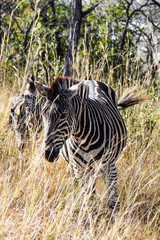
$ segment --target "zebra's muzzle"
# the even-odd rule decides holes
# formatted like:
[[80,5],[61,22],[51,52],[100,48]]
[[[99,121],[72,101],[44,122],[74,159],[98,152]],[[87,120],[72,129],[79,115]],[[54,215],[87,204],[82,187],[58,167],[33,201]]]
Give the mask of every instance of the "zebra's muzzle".
[[48,149],[46,150],[45,151],[45,159],[50,162],[53,162],[57,160],[58,158],[59,153],[59,149],[53,149],[55,150],[51,149],[52,150]]

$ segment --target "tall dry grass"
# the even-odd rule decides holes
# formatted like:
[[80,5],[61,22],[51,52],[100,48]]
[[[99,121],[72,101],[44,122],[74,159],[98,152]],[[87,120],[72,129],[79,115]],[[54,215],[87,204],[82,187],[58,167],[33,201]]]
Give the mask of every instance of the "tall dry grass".
[[63,159],[59,159],[56,163],[49,163],[45,161],[41,155],[42,132],[37,138],[34,133],[26,145],[23,153],[19,153],[14,133],[9,129],[8,120],[12,100],[18,90],[14,87],[9,89],[5,83],[0,90],[0,198],[0,238],[8,240],[11,239],[41,239],[45,240],[50,239],[104,239],[102,240],[111,239],[145,239],[158,240],[160,231],[160,140],[160,122],[159,118],[160,110],[158,97],[151,98],[148,102],[145,102],[139,106],[133,107],[122,113],[126,123],[128,131],[128,143],[123,153],[117,162],[118,176],[118,191],[120,196],[121,204],[119,212],[114,213],[108,208],[107,201],[107,193],[106,188],[102,179],[98,179],[97,184],[97,194],[91,205],[87,203],[86,198],[82,196],[82,189],[77,189],[75,200],[73,197],[74,191],[72,185],[72,179],[70,175],[69,166]]

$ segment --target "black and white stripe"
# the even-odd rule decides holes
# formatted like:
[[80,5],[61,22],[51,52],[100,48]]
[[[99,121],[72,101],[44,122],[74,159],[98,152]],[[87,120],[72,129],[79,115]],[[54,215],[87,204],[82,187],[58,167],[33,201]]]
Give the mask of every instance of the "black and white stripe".
[[27,80],[26,92],[14,98],[11,109],[9,118],[9,122],[11,129],[15,132],[19,149],[21,150],[24,148],[25,140],[31,135],[33,131],[37,131],[37,132],[41,131],[42,127],[41,106],[41,101],[37,96],[37,92],[34,83],[34,78]]
[[[85,173],[85,181],[89,179],[97,171],[104,175],[104,179],[108,186],[109,200],[109,206],[113,208],[119,206],[119,201],[117,191],[117,174],[115,164],[116,159],[119,157],[126,144],[127,133],[125,125],[119,110],[137,103],[140,99],[133,98],[133,96],[127,95],[127,102],[124,97],[118,103],[114,90],[103,83],[89,80],[85,81],[80,81],[65,77],[57,77],[49,89],[40,82],[36,82],[36,87],[41,94],[46,97],[46,103],[43,110],[43,117],[45,137],[45,158],[49,161],[53,162],[61,155],[66,161],[70,163],[72,174],[76,180]],[[95,184],[92,184],[92,191],[96,190],[94,188]]]

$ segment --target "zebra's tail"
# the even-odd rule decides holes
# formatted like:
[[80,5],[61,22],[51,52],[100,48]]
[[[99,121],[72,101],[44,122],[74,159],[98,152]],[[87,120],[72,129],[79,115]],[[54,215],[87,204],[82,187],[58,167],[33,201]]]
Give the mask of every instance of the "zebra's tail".
[[142,92],[141,91],[137,93],[134,93],[134,92],[136,88],[137,87],[132,87],[134,88],[130,88],[126,90],[122,96],[118,101],[117,105],[119,110],[122,110],[134,105],[138,104],[143,101],[149,99],[149,97],[147,96],[141,96]]

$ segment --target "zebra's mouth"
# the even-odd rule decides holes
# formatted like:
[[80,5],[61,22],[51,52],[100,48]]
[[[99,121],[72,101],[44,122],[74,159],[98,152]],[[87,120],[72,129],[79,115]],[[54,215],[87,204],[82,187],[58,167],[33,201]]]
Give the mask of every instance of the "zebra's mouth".
[[50,162],[54,162],[58,159],[59,155],[59,149],[49,149],[45,150],[45,159]]

